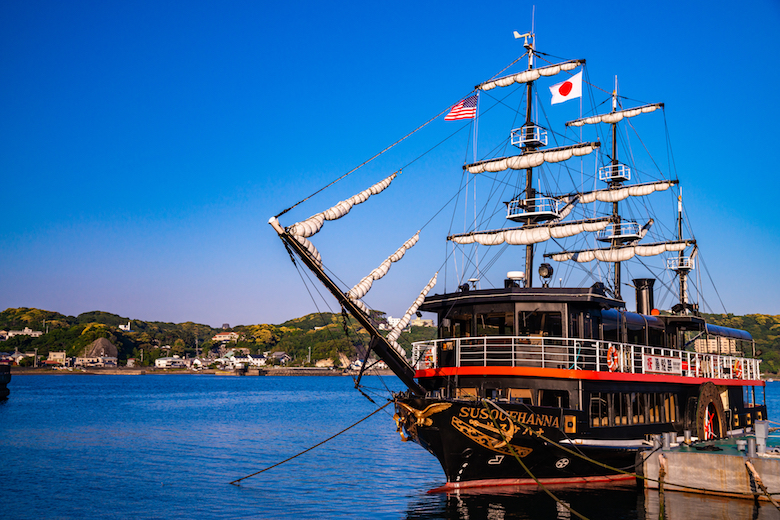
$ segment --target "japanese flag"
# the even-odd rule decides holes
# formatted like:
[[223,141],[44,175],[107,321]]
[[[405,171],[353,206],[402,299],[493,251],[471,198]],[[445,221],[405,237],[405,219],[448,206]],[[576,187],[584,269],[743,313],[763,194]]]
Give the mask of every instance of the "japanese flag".
[[582,71],[581,71],[565,81],[549,87],[552,94],[552,99],[551,104],[561,103],[570,99],[582,97]]

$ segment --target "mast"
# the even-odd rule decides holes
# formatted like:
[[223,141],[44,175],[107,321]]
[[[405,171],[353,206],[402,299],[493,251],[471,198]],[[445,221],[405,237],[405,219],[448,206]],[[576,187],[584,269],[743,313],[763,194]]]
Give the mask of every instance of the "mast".
[[[614,237],[612,243],[615,248],[619,243],[620,225],[619,204],[616,200],[613,204],[612,220],[613,218],[613,233]],[[613,174],[618,168],[617,149],[617,120],[611,124],[612,128],[612,158],[611,165]],[[614,294],[616,299],[621,300],[621,266],[620,262],[614,262]],[[612,112],[617,112],[617,77],[615,77],[615,88],[613,92]],[[609,183],[610,187],[620,186],[622,182],[618,176],[612,176]]]
[[[527,90],[526,95],[526,122],[525,135],[526,141],[523,148],[528,151],[533,151],[536,147],[537,142],[534,138],[534,134],[535,126],[532,120],[532,97],[533,81],[529,81],[526,85]],[[535,191],[533,187],[533,167],[526,168],[526,203],[527,211],[533,212],[535,208],[534,202],[535,196]],[[533,278],[532,274],[533,266],[534,244],[526,244],[525,265],[525,286],[529,288],[533,286]],[[524,45],[528,52],[528,70],[533,70],[534,42],[535,37],[533,33],[529,33],[531,42],[526,41]]]

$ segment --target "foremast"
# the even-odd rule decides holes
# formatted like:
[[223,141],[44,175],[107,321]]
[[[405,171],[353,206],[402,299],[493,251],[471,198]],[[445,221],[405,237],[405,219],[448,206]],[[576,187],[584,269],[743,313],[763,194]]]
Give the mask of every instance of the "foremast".
[[282,240],[304,263],[337,300],[342,307],[346,309],[371,336],[370,349],[375,352],[414,394],[425,395],[425,390],[415,381],[415,370],[400,353],[396,351],[387,339],[381,335],[369,317],[349,295],[341,290],[338,286],[324,271],[321,263],[303,243],[287,230],[283,228],[276,217],[272,217],[269,222]]

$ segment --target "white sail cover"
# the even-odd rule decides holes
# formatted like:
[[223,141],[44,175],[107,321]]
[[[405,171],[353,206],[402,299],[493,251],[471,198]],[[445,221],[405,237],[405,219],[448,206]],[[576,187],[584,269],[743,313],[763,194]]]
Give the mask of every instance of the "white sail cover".
[[322,265],[321,255],[312,243],[307,239],[303,237],[293,235],[296,240],[304,247],[306,248],[314,261],[318,266]]
[[540,151],[535,151],[530,153],[519,155],[488,160],[463,166],[470,173],[475,174],[487,172],[497,172],[509,169],[520,170],[540,166],[543,162],[552,163],[564,161],[576,156],[583,156],[591,153],[600,146],[600,142],[592,142]]
[[419,239],[420,230],[415,235],[404,243],[394,254],[389,257],[351,289],[347,295],[350,299],[355,300],[362,298],[368,293],[374,281],[379,280],[387,274],[390,268],[392,263],[399,261],[404,255],[407,250],[415,245]]
[[604,218],[560,223],[560,222],[541,224],[519,228],[476,232],[450,236],[447,240],[463,245],[475,243],[488,246],[499,245],[506,243],[510,245],[528,245],[546,241],[552,238],[564,238],[585,232],[595,232],[605,229],[609,224],[612,217],[602,217]]
[[622,110],[610,113],[609,114],[597,115],[572,121],[566,123],[566,126],[580,127],[586,124],[608,123],[613,124],[618,122],[624,118],[634,117],[643,113],[649,113],[664,107],[663,103],[657,103],[630,109]]
[[436,284],[438,273],[436,272],[429,282],[421,292],[420,294],[407,311],[403,317],[387,335],[387,340],[392,344],[396,342],[402,330],[408,326],[412,316],[417,310],[423,302],[425,297],[428,293]]
[[616,202],[621,201],[631,196],[645,196],[658,191],[665,191],[679,181],[656,181],[658,182],[647,183],[620,187],[616,189],[606,189],[589,192],[580,195],[579,200],[580,203],[591,203],[595,201],[608,202]]
[[585,63],[585,60],[573,60],[562,63],[528,70],[518,73],[487,81],[477,86],[476,88],[484,91],[488,91],[496,87],[504,87],[509,86],[515,83],[526,83],[534,81],[543,76],[552,76],[564,71],[569,71]]
[[658,255],[667,252],[675,252],[684,250],[687,246],[696,243],[691,240],[682,240],[649,244],[645,245],[629,245],[616,248],[610,248],[586,250],[571,252],[566,252],[544,255],[556,261],[566,261],[573,260],[580,263],[588,262],[595,260],[606,262],[622,262],[631,259],[636,255],[644,257]]
[[354,205],[364,202],[371,196],[380,193],[390,185],[397,175],[397,172],[346,200],[340,202],[336,205],[323,212],[316,214],[305,220],[292,225],[287,229],[291,234],[297,237],[310,237],[319,231],[326,220],[335,220],[347,214]]

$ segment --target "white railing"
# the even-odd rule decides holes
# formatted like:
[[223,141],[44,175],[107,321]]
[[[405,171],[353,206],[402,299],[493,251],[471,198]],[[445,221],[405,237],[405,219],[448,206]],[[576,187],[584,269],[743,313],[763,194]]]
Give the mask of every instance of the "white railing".
[[627,344],[607,341],[533,336],[518,337],[512,336],[494,336],[490,337],[467,337],[425,341],[413,343],[413,360],[417,370],[445,367],[467,367],[472,366],[495,367],[529,367],[665,375],[722,379],[738,379],[755,380],[760,378],[758,359],[684,351],[667,348]]
[[667,259],[667,269],[672,270],[693,270],[695,267],[695,260],[691,257],[671,257]]
[[520,147],[528,143],[530,143],[536,146],[546,146],[548,142],[546,129],[536,125],[530,125],[511,130],[511,144]]
[[631,179],[631,172],[630,168],[622,164],[613,165],[611,164],[599,168],[599,180],[607,182],[617,180],[626,181]]
[[637,239],[641,237],[641,227],[637,222],[631,221],[622,221],[619,223],[609,223],[606,228],[598,232],[596,239],[600,241],[607,241],[615,239],[621,239],[625,241]]
[[554,217],[558,217],[560,214],[559,206],[561,205],[561,201],[551,197],[538,197],[531,199],[520,199],[512,200],[507,206],[507,219],[511,219],[515,217],[543,215]]

